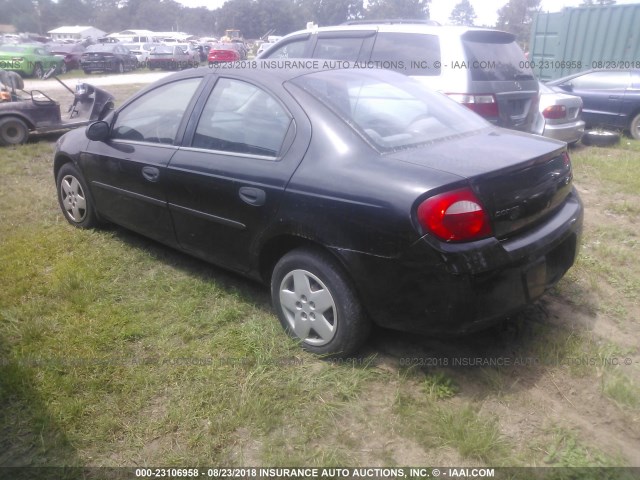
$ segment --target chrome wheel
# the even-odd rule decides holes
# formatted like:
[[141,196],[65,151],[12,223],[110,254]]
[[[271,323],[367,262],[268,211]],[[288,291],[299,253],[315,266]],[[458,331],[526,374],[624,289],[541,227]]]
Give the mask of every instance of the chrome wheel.
[[290,328],[300,340],[310,345],[321,346],[330,342],[335,336],[338,317],[335,301],[327,286],[314,274],[305,270],[297,269],[288,273],[282,280],[279,290],[280,306]]
[[87,204],[85,194],[78,179],[71,175],[65,175],[61,182],[61,201],[66,214],[70,220],[76,223],[80,223],[85,220],[87,213]]

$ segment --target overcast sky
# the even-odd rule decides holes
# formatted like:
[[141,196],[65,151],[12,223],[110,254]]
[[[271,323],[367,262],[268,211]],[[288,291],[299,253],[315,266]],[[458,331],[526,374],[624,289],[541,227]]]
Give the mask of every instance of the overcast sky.
[[[494,25],[497,19],[497,10],[507,3],[509,0],[470,0],[475,10],[477,16],[476,25]],[[432,0],[430,5],[431,19],[438,21],[443,24],[447,23],[452,10],[459,0]],[[541,4],[542,10],[551,12],[560,11],[563,7],[572,6],[578,6],[583,0],[542,0]],[[224,3],[224,0],[176,0],[186,6],[193,7],[205,6],[211,9],[216,9]],[[640,3],[638,0],[617,0],[618,4]]]

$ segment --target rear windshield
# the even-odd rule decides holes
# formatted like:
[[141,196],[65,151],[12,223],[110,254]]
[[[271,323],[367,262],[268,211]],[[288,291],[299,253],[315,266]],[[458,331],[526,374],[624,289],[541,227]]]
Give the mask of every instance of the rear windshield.
[[515,41],[513,35],[504,32],[490,31],[472,31],[466,33],[461,37],[466,57],[465,64],[470,69],[472,80],[481,81],[533,80],[534,76],[522,51]]
[[86,50],[86,52],[112,52],[115,48],[115,44],[96,44],[89,46]]
[[382,151],[390,151],[430,142],[475,131],[490,126],[486,121],[466,108],[444,96],[427,88],[409,77],[385,70],[334,70],[314,73],[295,78],[291,82],[305,90],[340,116],[352,127]]
[[152,51],[155,54],[172,54],[174,50],[174,47],[170,46],[160,45],[155,47]]

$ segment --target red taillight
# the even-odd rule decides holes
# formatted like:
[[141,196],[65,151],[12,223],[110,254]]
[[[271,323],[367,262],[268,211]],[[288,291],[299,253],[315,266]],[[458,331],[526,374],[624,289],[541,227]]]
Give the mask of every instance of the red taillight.
[[499,113],[498,104],[494,95],[491,94],[479,95],[461,94],[449,93],[448,96],[459,103],[467,107],[483,117],[498,117]]
[[421,226],[441,240],[452,242],[461,242],[481,239],[492,235],[492,231],[488,216],[480,201],[469,188],[461,189],[436,195],[427,199],[420,204],[417,211],[417,217]]
[[543,110],[542,115],[547,119],[561,119],[566,117],[566,107],[563,105],[554,105],[547,107]]

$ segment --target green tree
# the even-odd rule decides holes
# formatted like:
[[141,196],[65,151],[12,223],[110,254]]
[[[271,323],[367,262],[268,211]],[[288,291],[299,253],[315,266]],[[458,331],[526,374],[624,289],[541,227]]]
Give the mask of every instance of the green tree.
[[528,46],[530,35],[530,30],[534,15],[540,6],[540,0],[509,0],[508,3],[498,10],[498,20],[496,26],[499,29],[507,31],[516,35],[517,40],[525,50]]
[[415,19],[429,19],[429,4],[431,0],[370,0],[365,13],[365,18],[372,19],[398,19],[402,18]]
[[304,25],[311,21],[321,26],[327,26],[340,24],[346,21],[362,18],[364,11],[364,4],[363,0],[298,0],[294,3]]
[[469,0],[461,0],[453,9],[449,18],[450,22],[455,25],[473,26],[477,16],[474,9]]

